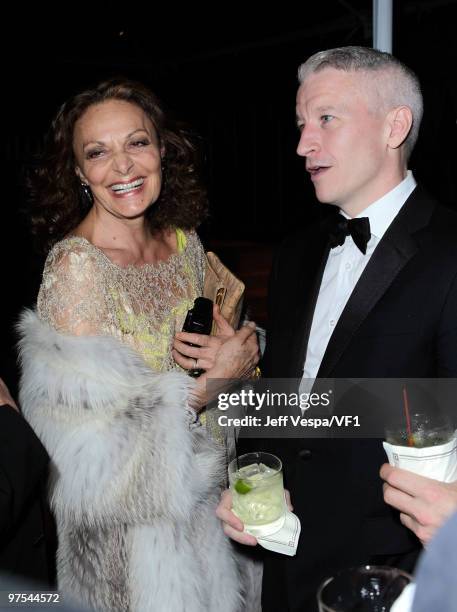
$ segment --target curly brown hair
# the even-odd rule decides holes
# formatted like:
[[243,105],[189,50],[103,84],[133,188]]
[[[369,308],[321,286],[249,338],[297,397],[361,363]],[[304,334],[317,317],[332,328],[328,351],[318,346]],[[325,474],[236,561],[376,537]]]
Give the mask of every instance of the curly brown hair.
[[102,81],[94,88],[83,91],[63,104],[52,123],[43,154],[28,178],[31,229],[39,248],[47,251],[81,222],[93,203],[84,191],[75,172],[76,162],[73,150],[73,135],[75,123],[90,106],[114,99],[127,101],[140,107],[152,121],[159,139],[159,144],[165,151],[161,193],[158,200],[147,210],[146,217],[152,231],[174,227],[189,229],[197,227],[207,216],[207,203],[206,192],[200,182],[197,171],[199,158],[193,139],[189,131],[166,115],[157,97],[143,84],[121,78]]

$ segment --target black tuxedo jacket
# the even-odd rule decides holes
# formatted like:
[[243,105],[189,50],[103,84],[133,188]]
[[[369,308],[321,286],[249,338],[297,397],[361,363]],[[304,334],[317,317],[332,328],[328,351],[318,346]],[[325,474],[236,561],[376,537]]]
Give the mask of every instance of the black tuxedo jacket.
[[45,482],[47,477],[48,455],[31,428],[22,416],[9,406],[0,406],[0,572],[17,575],[27,579],[33,579],[32,585],[39,584],[43,589],[53,584],[54,564],[53,555],[54,551],[47,548],[48,542],[45,536],[45,527],[42,503]]
[[[438,205],[418,187],[409,198],[380,241],[348,301],[330,340],[319,370],[318,378],[412,378],[457,376],[457,215]],[[379,466],[387,460],[379,440],[290,440],[271,440],[264,446],[282,457],[295,511],[301,520],[302,530],[299,550],[293,559],[270,554],[265,561],[263,600],[264,611],[313,610],[316,590],[320,581],[338,568],[370,562],[387,563],[390,557],[406,558],[419,548],[418,540],[399,522],[397,513],[383,502]],[[294,236],[283,244],[274,263],[270,282],[267,344],[261,371],[265,377],[301,377],[313,314],[329,249],[327,236],[318,225]]]

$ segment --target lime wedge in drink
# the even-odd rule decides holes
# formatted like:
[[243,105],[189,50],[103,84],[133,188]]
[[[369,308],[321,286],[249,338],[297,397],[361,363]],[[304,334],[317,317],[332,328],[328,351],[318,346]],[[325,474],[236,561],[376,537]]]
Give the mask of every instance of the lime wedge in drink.
[[234,487],[237,492],[238,493],[243,495],[248,493],[252,488],[245,480],[239,479],[235,483]]

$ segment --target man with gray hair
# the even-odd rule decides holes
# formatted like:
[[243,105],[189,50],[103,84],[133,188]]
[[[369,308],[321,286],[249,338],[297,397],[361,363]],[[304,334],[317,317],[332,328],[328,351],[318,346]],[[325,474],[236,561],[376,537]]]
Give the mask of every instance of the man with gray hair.
[[[336,207],[330,221],[305,228],[284,242],[274,262],[270,287],[267,344],[262,366],[263,376],[275,378],[421,378],[457,376],[457,216],[441,207],[420,188],[406,165],[418,135],[422,114],[422,96],[416,75],[391,55],[364,47],[346,47],[316,53],[300,67],[296,111],[300,137],[296,153],[303,158],[319,201]],[[270,440],[265,448],[282,457],[294,510],[301,520],[302,532],[296,557],[271,554],[264,558],[263,612],[309,611],[316,609],[316,590],[321,581],[341,568],[368,563],[397,566],[412,571],[421,543],[400,521],[398,512],[384,503],[379,469],[386,459],[379,439],[329,439]],[[227,534],[238,542],[254,545],[256,539],[242,532],[243,525],[231,511],[230,493],[225,492],[217,512]]]

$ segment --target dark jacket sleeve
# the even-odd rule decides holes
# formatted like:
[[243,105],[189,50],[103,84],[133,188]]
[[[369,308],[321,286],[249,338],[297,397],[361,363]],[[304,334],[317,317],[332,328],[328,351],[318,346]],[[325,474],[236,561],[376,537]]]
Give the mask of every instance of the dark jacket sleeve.
[[272,363],[271,350],[271,343],[269,341],[274,323],[275,298],[277,290],[277,282],[279,263],[279,255],[276,251],[273,261],[272,267],[269,278],[268,290],[267,313],[266,347],[260,364],[262,373],[265,378],[271,376]]
[[20,519],[25,508],[35,494],[39,482],[44,478],[48,461],[48,456],[44,448],[30,426],[20,414],[10,406],[3,404],[0,408],[0,542],[7,538],[10,531]]
[[442,311],[437,333],[436,350],[436,375],[439,377],[457,377],[457,278],[457,273],[453,279],[448,292]]

